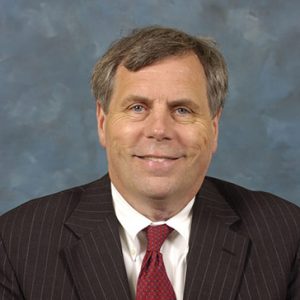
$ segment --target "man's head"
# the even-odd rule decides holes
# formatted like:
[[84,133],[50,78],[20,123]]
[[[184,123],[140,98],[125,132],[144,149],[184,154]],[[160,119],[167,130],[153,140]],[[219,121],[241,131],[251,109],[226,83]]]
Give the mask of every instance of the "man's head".
[[151,27],[139,31],[115,44],[96,65],[92,81],[97,101],[97,115],[99,138],[107,153],[109,175],[116,188],[133,207],[151,219],[156,220],[167,219],[181,210],[200,188],[210,163],[211,158],[217,147],[218,123],[226,92],[227,80],[225,65],[221,56],[210,42],[200,40],[205,50],[197,49],[197,39],[172,29],[156,28]]
[[192,36],[186,33],[175,29],[156,26],[152,26],[134,30],[131,34],[116,41],[111,46],[95,65],[91,81],[92,90],[96,100],[100,100],[105,111],[108,112],[111,96],[113,92],[115,76],[118,66],[123,65],[129,70],[134,72],[170,56],[180,56],[190,52],[194,52],[200,61],[204,69],[207,82],[207,95],[212,116],[216,115],[224,105],[225,98],[227,93],[228,83],[228,78],[226,66],[223,56],[217,49],[213,40],[205,38],[200,38]]

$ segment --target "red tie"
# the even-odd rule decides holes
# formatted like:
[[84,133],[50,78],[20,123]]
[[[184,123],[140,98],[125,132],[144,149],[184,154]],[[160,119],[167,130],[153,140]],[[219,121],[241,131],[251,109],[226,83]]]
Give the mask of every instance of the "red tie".
[[164,225],[154,226],[149,226],[145,229],[148,242],[147,249],[146,253],[143,260],[137,284],[136,300],[177,300],[172,286],[167,275],[164,264],[162,255],[160,251],[161,246],[173,229],[165,224]]

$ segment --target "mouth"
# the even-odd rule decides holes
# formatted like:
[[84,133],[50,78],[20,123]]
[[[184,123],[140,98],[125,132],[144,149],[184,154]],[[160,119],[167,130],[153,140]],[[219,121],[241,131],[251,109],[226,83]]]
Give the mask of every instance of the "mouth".
[[179,159],[179,157],[162,156],[155,156],[147,155],[143,156],[135,155],[136,158],[137,156],[137,158],[149,161],[157,162],[161,162],[168,161],[168,160],[173,161]]
[[159,176],[170,175],[170,172],[174,171],[174,168],[178,167],[178,164],[180,161],[184,156],[180,156],[159,154],[154,155],[152,154],[149,154],[145,155],[133,155],[133,157],[139,165],[140,169],[145,171],[152,175]]

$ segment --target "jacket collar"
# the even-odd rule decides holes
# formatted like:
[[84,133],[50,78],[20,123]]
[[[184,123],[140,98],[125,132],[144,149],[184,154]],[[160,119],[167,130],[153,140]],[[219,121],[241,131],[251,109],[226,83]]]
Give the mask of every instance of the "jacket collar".
[[249,238],[238,233],[238,227],[240,223],[240,218],[236,212],[230,205],[231,199],[227,197],[231,194],[224,191],[224,182],[211,178],[207,177],[204,182],[196,198],[193,209],[193,217],[190,238],[190,247],[187,259],[187,268],[184,298],[189,300],[196,299],[235,299],[240,281],[242,277],[249,245]]
[[63,250],[63,254],[66,260],[80,299],[131,299],[129,286],[125,267],[124,263],[119,235],[119,224],[114,212],[111,195],[110,185],[110,181],[107,175],[101,179],[83,187],[79,203],[65,224],[78,238],[78,241],[73,245]]

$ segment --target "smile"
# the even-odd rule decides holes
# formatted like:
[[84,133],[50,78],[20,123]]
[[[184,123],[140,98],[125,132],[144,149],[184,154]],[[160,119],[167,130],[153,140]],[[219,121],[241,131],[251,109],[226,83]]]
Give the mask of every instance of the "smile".
[[137,157],[144,160],[156,162],[163,162],[169,160],[174,160],[178,159],[178,157],[156,156],[135,156]]
[[170,156],[154,155],[156,156],[150,155],[142,155],[144,156],[135,155],[134,158],[137,159],[137,162],[142,169],[146,171],[151,173],[152,175],[159,176],[170,174],[170,173],[178,164],[180,160],[181,156],[176,157]]

